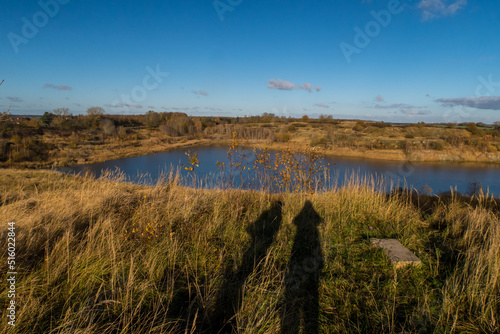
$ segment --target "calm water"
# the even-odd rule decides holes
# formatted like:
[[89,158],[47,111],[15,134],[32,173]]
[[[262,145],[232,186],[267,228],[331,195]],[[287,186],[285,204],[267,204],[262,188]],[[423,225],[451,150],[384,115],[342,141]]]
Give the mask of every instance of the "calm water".
[[[500,166],[484,164],[446,163],[411,163],[379,161],[331,157],[325,157],[322,161],[330,167],[333,183],[337,182],[340,187],[343,183],[344,179],[354,172],[362,176],[367,175],[383,176],[385,180],[390,180],[395,184],[403,185],[405,181],[409,187],[422,191],[426,185],[431,188],[433,193],[439,193],[448,191],[453,188],[464,194],[471,190],[471,184],[475,182],[498,197],[500,193]],[[178,169],[187,182],[192,184],[192,172],[185,171],[180,164],[189,165],[187,157],[185,153],[186,149],[180,149],[171,151],[136,157],[115,160],[92,164],[82,165],[61,169],[62,171],[78,173],[87,170],[93,172],[96,177],[100,176],[103,170],[122,170],[131,182],[155,182],[162,173],[168,173],[173,169]],[[200,166],[194,171],[198,180],[204,180],[202,187],[219,187],[221,183],[221,174],[217,167],[217,161],[228,163],[226,147],[200,147],[191,148],[191,152],[197,152]],[[247,161],[254,161],[255,154],[250,149],[245,152],[248,157]],[[247,188],[251,185],[251,174],[242,187]],[[234,186],[242,186],[238,175],[235,182]],[[138,176],[147,174],[146,178]]]

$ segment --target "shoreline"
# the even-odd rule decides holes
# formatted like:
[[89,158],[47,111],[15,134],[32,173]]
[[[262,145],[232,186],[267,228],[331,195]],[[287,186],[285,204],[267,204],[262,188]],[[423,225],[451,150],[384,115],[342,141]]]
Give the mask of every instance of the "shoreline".
[[[487,154],[461,150],[448,150],[447,152],[426,150],[405,154],[402,150],[364,149],[354,149],[338,147],[325,148],[321,147],[313,147],[307,144],[293,141],[286,143],[269,142],[269,140],[241,140],[238,146],[249,148],[267,148],[273,150],[283,150],[291,147],[294,152],[303,153],[312,148],[323,156],[361,160],[419,163],[447,163],[454,164],[458,163],[477,164],[500,167],[500,154],[495,152]],[[156,138],[141,141],[140,145],[132,145],[122,146],[115,143],[108,143],[84,157],[76,157],[70,160],[57,159],[54,155],[50,161],[42,162],[27,162],[16,164],[2,164],[0,167],[4,169],[10,168],[19,169],[48,169],[96,163],[141,156],[185,148],[202,147],[228,147],[233,143],[229,138],[217,141],[209,139],[196,139],[167,144]],[[120,148],[120,152],[115,151]]]

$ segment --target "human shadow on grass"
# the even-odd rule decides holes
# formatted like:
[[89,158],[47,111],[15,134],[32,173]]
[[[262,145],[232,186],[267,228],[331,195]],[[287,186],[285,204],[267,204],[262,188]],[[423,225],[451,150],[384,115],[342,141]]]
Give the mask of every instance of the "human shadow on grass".
[[258,267],[265,258],[270,247],[274,241],[281,225],[282,219],[282,201],[277,201],[272,204],[270,209],[262,213],[255,222],[250,225],[247,230],[252,239],[251,243],[244,253],[240,264],[236,270],[232,270],[232,265],[228,266],[225,272],[222,288],[217,297],[214,311],[209,320],[209,332],[214,333],[231,333],[236,330],[235,317],[241,306],[243,295],[243,288],[246,280]]
[[302,326],[302,333],[314,334],[319,332],[318,318],[319,316],[319,280],[320,274],[324,265],[324,259],[321,248],[319,232],[317,227],[322,220],[318,213],[315,211],[311,202],[307,201],[299,214],[294,218],[293,222],[297,228],[291,254],[285,275],[285,289],[281,314],[281,332],[288,334],[299,333]]

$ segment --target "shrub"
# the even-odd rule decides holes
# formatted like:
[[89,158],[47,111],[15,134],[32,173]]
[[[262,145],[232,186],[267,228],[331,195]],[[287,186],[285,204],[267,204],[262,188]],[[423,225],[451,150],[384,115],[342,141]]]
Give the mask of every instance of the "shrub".
[[44,126],[49,126],[55,117],[55,115],[51,113],[47,112],[45,112],[40,119],[40,123]]
[[318,136],[314,136],[311,141],[310,145],[314,147],[314,146],[318,146],[321,145],[326,147],[329,141],[326,137],[321,137],[321,138]]
[[76,148],[80,141],[79,136],[76,132],[72,132],[72,133],[69,139],[70,143],[72,148]]
[[443,142],[441,141],[435,141],[431,143],[431,145],[432,149],[437,150],[444,150],[445,146]]
[[476,124],[474,123],[468,123],[466,126],[466,130],[473,134],[477,134],[478,132],[478,128]]
[[38,129],[40,126],[40,122],[34,119],[29,119],[31,120],[26,120],[22,122],[23,126],[29,127],[31,128]]
[[482,122],[479,122],[475,124],[477,125],[475,126],[483,128],[487,128],[490,127],[486,124]]
[[117,131],[118,135],[118,136],[121,140],[125,140],[127,137],[127,131],[123,126],[119,126]]
[[7,140],[0,139],[0,161],[6,161],[8,158],[9,148],[9,144]]
[[382,128],[391,127],[391,125],[382,121],[380,122],[375,122],[371,124],[371,126],[379,128]]
[[421,129],[422,128],[426,126],[425,122],[419,122],[415,124],[411,124],[412,128],[413,126]]
[[354,131],[360,131],[364,130],[367,126],[365,121],[361,120],[359,120],[355,123],[357,124],[352,128]]

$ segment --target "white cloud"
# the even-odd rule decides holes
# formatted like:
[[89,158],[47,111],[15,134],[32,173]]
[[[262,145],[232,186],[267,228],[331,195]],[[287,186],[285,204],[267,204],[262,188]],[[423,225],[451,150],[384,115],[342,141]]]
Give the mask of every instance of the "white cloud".
[[270,79],[269,82],[268,88],[270,89],[287,90],[291,90],[295,89],[295,84],[291,83],[293,82],[286,81],[280,80],[282,79],[277,80],[273,79]]
[[429,20],[434,18],[448,16],[453,15],[459,10],[463,8],[467,5],[467,0],[458,0],[454,1],[446,0],[421,0],[417,7],[422,11],[423,20]]
[[[269,83],[267,88],[271,89],[286,90],[290,91],[291,90],[300,89],[312,92],[312,84],[307,82],[302,85],[297,85],[291,82],[282,80],[280,79],[277,80],[273,79],[269,79]],[[321,86],[315,86],[314,88],[318,93],[321,89]]]

